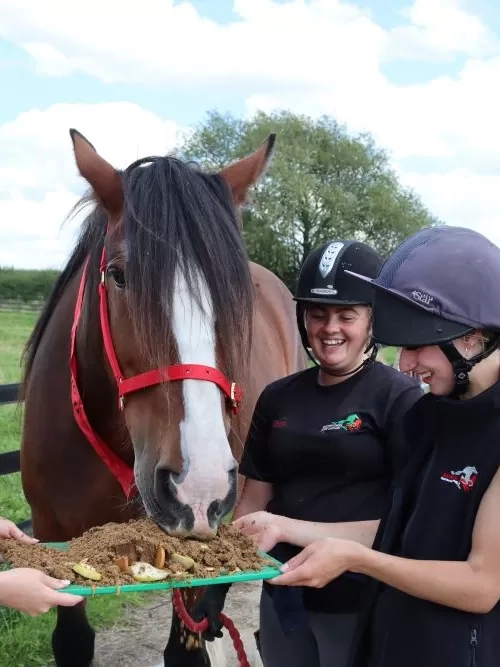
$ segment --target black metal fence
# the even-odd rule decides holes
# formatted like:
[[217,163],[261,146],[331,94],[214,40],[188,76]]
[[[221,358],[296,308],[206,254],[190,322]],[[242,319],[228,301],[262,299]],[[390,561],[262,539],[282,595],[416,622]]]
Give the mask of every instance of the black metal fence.
[[[20,472],[20,451],[16,450],[0,454],[0,477]],[[20,384],[12,384],[0,385],[0,405],[17,403],[20,389]],[[32,529],[31,523],[31,519],[27,519],[17,524],[22,530],[30,534]]]

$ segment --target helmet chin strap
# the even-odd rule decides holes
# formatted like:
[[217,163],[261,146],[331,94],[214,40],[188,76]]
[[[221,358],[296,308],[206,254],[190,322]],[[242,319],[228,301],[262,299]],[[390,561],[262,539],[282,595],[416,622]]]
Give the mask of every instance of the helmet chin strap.
[[469,359],[464,358],[460,353],[452,341],[441,343],[439,346],[451,364],[454,372],[455,385],[451,395],[452,398],[460,398],[468,389],[470,380],[469,373],[475,365],[487,357],[500,346],[500,334],[498,334],[488,347],[480,353]]
[[367,353],[371,349],[371,355],[355,368],[349,371],[343,372],[336,372],[329,369],[318,363],[311,353],[307,347],[305,347],[306,352],[309,357],[314,364],[320,369],[327,374],[334,377],[345,377],[353,374],[359,371],[365,366],[374,362],[376,358],[378,352],[378,348],[376,344],[370,343],[364,352]]
[[451,364],[453,369],[455,383],[453,391],[451,395],[454,398],[458,398],[464,394],[467,390],[469,385],[469,373],[476,363],[475,358],[467,359],[462,356],[452,342],[448,341],[439,345],[440,348],[444,353],[448,360]]

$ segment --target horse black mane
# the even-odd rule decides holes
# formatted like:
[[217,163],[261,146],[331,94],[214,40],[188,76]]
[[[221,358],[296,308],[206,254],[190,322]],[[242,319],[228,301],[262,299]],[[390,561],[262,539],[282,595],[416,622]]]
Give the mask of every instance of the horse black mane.
[[[127,300],[137,336],[153,367],[166,360],[171,346],[169,319],[177,269],[182,271],[197,303],[202,303],[199,276],[205,280],[211,298],[216,332],[223,345],[225,365],[230,378],[240,376],[242,367],[248,355],[253,307],[253,291],[247,255],[229,187],[221,175],[203,173],[195,166],[169,156],[140,158],[121,173],[124,189],[123,229],[126,249],[126,266]],[[89,256],[87,292],[96,295],[99,276],[99,261],[106,233],[107,215],[95,201],[93,209],[82,224],[79,238],[69,260],[56,282],[25,348],[24,383],[28,381],[34,358],[48,323],[65,291],[79,273],[85,261]],[[73,209],[77,210],[93,201],[92,195],[86,195]]]

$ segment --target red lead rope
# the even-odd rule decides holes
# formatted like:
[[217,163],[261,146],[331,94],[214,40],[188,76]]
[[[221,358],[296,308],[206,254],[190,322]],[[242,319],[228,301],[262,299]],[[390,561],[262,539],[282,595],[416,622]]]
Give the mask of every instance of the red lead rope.
[[[199,622],[194,621],[189,615],[185,607],[180,590],[175,588],[172,599],[174,608],[180,619],[189,630],[194,633],[203,633],[208,627],[208,620],[206,618]],[[240,667],[250,667],[246,653],[239,633],[232,620],[228,618],[225,614],[221,613],[219,617],[223,624],[227,629],[232,640],[239,662]]]

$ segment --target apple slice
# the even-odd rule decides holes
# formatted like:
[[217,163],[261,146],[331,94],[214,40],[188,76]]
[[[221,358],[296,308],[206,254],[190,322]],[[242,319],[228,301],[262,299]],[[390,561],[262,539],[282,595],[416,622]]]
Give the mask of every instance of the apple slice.
[[164,548],[160,546],[161,547],[158,547],[154,564],[156,568],[161,569],[163,569],[165,564],[165,559],[166,557]]
[[187,571],[193,568],[196,562],[191,558],[180,554],[174,553],[171,557],[171,561],[180,565]]
[[118,557],[114,560],[114,564],[123,572],[127,572],[129,565],[129,561],[128,557],[126,555]]

